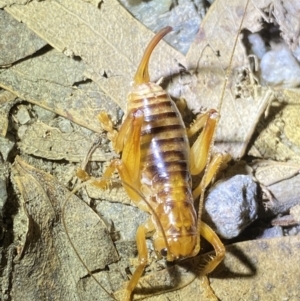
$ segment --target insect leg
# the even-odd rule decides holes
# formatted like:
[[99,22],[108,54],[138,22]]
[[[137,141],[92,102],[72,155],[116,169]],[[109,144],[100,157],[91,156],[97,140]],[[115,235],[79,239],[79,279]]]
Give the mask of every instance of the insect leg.
[[131,112],[127,115],[122,124],[119,130],[119,131],[114,130],[113,128],[113,124],[110,118],[107,114],[107,113],[103,111],[103,112],[100,113],[98,117],[100,122],[103,129],[108,132],[108,138],[112,141],[113,147],[114,150],[118,153],[119,153],[123,150],[124,146],[127,142],[128,135],[130,136],[133,130],[132,128],[135,124],[136,126],[140,125],[141,127],[142,122],[140,118],[142,114],[141,112]]
[[220,166],[224,161],[228,160],[227,155],[224,155],[220,153],[218,153],[214,155],[211,161],[208,166],[206,176],[202,178],[202,180],[198,186],[193,190],[193,196],[194,200],[198,198],[201,194],[204,188],[206,188],[218,171],[220,167]]
[[187,131],[187,135],[190,137],[192,136],[202,128],[203,128],[201,133],[192,146],[190,152],[190,171],[192,175],[198,175],[205,168],[209,152],[210,146],[214,133],[216,125],[217,117],[218,116],[215,110],[210,110],[204,114],[200,115]]
[[[122,151],[122,158],[113,160],[109,165],[100,179],[95,179],[92,184],[102,189],[106,188],[114,171],[117,170],[123,182],[128,183],[124,187],[129,197],[134,201],[138,201],[142,198],[136,191],[140,191],[140,142],[141,130],[144,118],[142,111],[137,110],[137,111],[129,113],[125,119],[121,127],[119,132],[118,132],[112,128],[112,123],[108,115],[104,111],[98,116],[104,129],[109,133],[108,137],[112,142],[115,150],[118,152]],[[80,179],[85,180],[89,179],[90,177],[86,171],[79,169],[77,175]]]
[[94,185],[102,189],[105,189],[110,180],[110,178],[114,170],[117,170],[120,177],[123,183],[126,183],[123,185],[129,197],[134,201],[138,201],[141,199],[141,195],[137,192],[139,192],[139,182],[137,181],[134,182],[131,174],[123,160],[115,159],[117,160],[113,160],[106,170],[103,175],[100,179],[96,179],[91,183]]
[[[216,125],[217,118],[217,114],[215,110],[211,110],[203,114],[199,115],[195,122],[191,126],[187,131],[188,136],[190,137],[197,133],[202,127],[203,130],[197,139],[194,143],[191,148],[190,159],[190,169],[192,175],[196,175],[202,172],[206,165],[207,160],[209,153],[210,143],[211,143]],[[217,172],[222,163],[227,163],[230,159],[230,155],[217,153],[213,157],[207,168],[206,176],[202,180],[198,186],[193,192],[194,199],[200,196],[203,189],[207,187],[210,182]]]
[[201,274],[199,275],[203,276],[208,274],[212,272],[220,263],[224,258],[225,256],[225,248],[223,244],[217,235],[207,224],[202,221],[201,220],[200,235],[203,237],[213,246],[216,254],[216,255],[217,256],[211,257],[211,259],[205,267],[201,270]]
[[[191,174],[196,175],[203,171],[206,165],[207,160],[209,156],[210,146],[213,138],[218,116],[215,110],[210,110],[206,114],[200,115],[196,121],[187,131],[188,136],[192,136],[203,127],[202,132],[191,147],[190,164]],[[197,227],[199,235],[205,238],[208,242],[212,244],[217,255],[205,266],[200,275],[204,276],[214,270],[223,259],[225,255],[225,248],[215,232],[205,223],[199,220]],[[193,197],[196,198],[200,195],[202,195],[204,189],[210,182],[213,177],[216,173],[224,159],[224,155],[220,154],[216,154],[211,161],[207,169],[205,176],[202,180],[197,188],[193,192]],[[197,243],[198,247],[194,249],[196,253],[200,248],[200,239]]]
[[128,172],[131,177],[130,183],[141,184],[139,183],[140,179],[140,146],[141,130],[144,119],[144,115],[142,111],[138,110],[128,115],[131,121],[129,125],[128,124],[129,129],[126,136],[124,140],[124,146],[122,152],[122,161],[127,168]]
[[140,225],[137,230],[136,236],[136,240],[138,252],[139,264],[131,278],[126,288],[125,301],[130,301],[131,299],[130,297],[140,278],[141,277],[146,265],[148,262],[148,251],[146,243],[146,236],[147,234],[155,229],[153,222],[149,219],[144,225]]

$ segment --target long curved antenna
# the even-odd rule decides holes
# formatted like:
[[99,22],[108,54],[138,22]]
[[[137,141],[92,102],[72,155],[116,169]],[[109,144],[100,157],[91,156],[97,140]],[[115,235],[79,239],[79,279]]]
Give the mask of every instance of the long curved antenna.
[[[220,97],[221,101],[219,102],[217,110],[220,112],[220,110],[222,105],[222,101],[224,97],[228,80],[229,75],[233,60],[236,47],[238,42],[238,38],[239,34],[238,34],[236,38],[233,46],[233,50],[230,57],[229,64],[229,68],[227,68],[223,85]],[[214,133],[212,138],[208,155],[207,162],[210,162],[212,155],[212,149],[215,141],[217,125],[219,121],[220,117],[217,120],[217,121]],[[198,217],[202,215],[203,208],[204,204],[204,200],[205,188],[203,188],[203,190],[200,196],[198,213]],[[243,16],[239,25],[238,32],[239,33],[240,33],[243,25],[247,10],[250,0],[247,0],[246,4],[244,8],[244,12]],[[204,183],[206,178],[208,169],[208,164],[207,164],[203,174]],[[198,218],[197,227],[197,231],[200,231],[201,225],[201,218]],[[198,239],[197,245],[200,244],[200,236]]]
[[[67,202],[70,200],[71,196],[77,192],[80,189],[90,183],[96,180],[92,176],[90,179],[83,183],[82,183],[77,187],[72,190],[69,194],[62,207],[62,223],[67,236],[68,240],[72,247],[75,253],[87,271],[90,277],[92,277],[96,282],[113,300],[118,301],[98,280],[90,270],[84,261],[73,243],[68,231],[67,226],[65,222],[65,210]],[[170,254],[170,250],[168,242],[166,237],[165,232],[157,215],[155,211],[142,193],[135,188],[131,185],[123,181],[116,179],[111,180],[116,183],[119,183],[123,185],[128,187],[137,193],[148,207],[150,212],[153,216],[155,220],[157,225],[163,236],[166,246],[168,254]]]
[[137,84],[141,84],[150,82],[149,72],[148,70],[148,66],[151,54],[152,54],[153,50],[162,38],[167,34],[173,30],[173,28],[169,26],[167,26],[160,30],[152,39],[148,45],[144,53],[144,55],[141,61],[136,73],[134,77],[134,83]]
[[170,248],[166,237],[165,232],[159,219],[155,211],[142,193],[136,189],[131,185],[123,181],[119,180],[113,181],[118,182],[119,182],[133,190],[134,192],[138,194],[147,206],[149,209],[155,220],[156,224],[161,232],[163,236],[166,246],[167,250],[167,254],[170,254]]
[[105,287],[101,284],[90,270],[80,255],[75,246],[73,243],[68,231],[67,226],[65,222],[65,210],[67,202],[69,201],[72,196],[73,195],[81,188],[86,185],[94,179],[89,179],[89,180],[81,184],[70,192],[65,201],[62,207],[62,223],[69,242],[71,245],[75,253],[82,264],[87,271],[90,277],[92,277],[101,288],[106,292],[108,296],[110,296],[113,300],[118,301]]

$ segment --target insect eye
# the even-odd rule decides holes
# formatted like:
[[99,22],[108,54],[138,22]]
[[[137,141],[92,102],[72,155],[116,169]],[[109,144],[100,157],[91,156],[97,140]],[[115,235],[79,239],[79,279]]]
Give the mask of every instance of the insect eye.
[[160,254],[164,257],[166,257],[168,253],[167,248],[163,248],[165,249],[161,249]]

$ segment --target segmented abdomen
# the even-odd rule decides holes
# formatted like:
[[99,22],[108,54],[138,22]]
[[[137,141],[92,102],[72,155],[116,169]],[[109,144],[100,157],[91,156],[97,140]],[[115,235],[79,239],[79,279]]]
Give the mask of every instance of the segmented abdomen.
[[151,203],[155,210],[167,237],[195,236],[197,234],[196,229],[196,213],[193,204],[191,176],[189,170],[189,142],[186,134],[186,130],[181,116],[175,104],[161,87],[153,83],[141,84],[129,95],[128,112],[139,110],[143,111],[144,119],[142,128],[140,145],[141,149],[141,183],[148,186],[152,194],[145,197],[150,197]]

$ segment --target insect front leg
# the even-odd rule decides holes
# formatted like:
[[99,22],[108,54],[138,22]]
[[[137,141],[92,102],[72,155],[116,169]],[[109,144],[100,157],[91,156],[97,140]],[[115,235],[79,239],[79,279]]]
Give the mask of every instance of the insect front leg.
[[[101,178],[93,180],[92,184],[104,190],[108,186],[111,177],[114,171],[117,170],[124,185],[124,187],[129,196],[133,201],[137,201],[141,199],[140,195],[135,191],[139,191],[140,187],[140,182],[139,178],[140,172],[140,138],[142,125],[144,118],[142,111],[136,111],[128,114],[121,126],[119,132],[113,129],[113,124],[109,117],[105,112],[100,112],[99,119],[103,128],[108,132],[108,137],[112,142],[114,150],[118,153],[122,151],[122,158],[113,160],[107,168]],[[77,172],[78,177],[83,180],[88,180],[90,177],[86,171],[80,168]]]
[[[141,188],[140,177],[140,141],[142,125],[144,120],[144,116],[143,112],[139,110],[136,110],[128,114],[121,126],[119,131],[113,130],[113,124],[108,116],[104,111],[100,114],[99,119],[103,128],[108,132],[108,138],[112,141],[113,147],[116,152],[122,152],[122,158],[111,161],[101,178],[92,180],[92,184],[102,189],[106,188],[114,171],[117,170],[122,181],[127,194],[136,205],[145,209],[145,204],[143,207],[143,201],[140,192]],[[132,276],[126,289],[124,300],[129,301],[131,298],[132,293],[140,278],[148,261],[148,252],[146,244],[146,234],[153,231],[155,229],[151,219],[143,225],[140,225],[136,234],[136,240],[139,257],[139,264]],[[79,170],[78,174],[80,174],[86,180],[89,176],[85,171]]]

